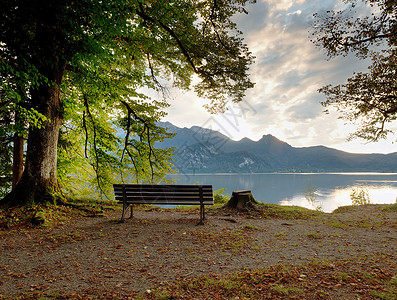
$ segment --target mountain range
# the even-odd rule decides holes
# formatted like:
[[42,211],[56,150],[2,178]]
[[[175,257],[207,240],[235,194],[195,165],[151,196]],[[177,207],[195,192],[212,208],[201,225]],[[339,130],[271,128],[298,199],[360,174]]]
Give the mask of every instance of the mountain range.
[[168,122],[159,122],[160,126],[168,128],[168,131],[176,134],[174,137],[156,145],[158,147],[176,147],[174,154],[174,168],[181,172],[188,173],[255,173],[278,172],[397,172],[397,153],[385,154],[354,154],[322,146],[304,147],[298,148],[290,145],[269,134],[256,141],[245,138],[235,141],[217,131],[197,126],[189,128],[180,128]]

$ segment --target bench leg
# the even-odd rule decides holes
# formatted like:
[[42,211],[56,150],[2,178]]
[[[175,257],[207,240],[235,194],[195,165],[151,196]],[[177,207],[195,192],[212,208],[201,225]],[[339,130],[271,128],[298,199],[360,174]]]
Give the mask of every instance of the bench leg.
[[123,209],[121,218],[120,223],[124,223],[125,217],[125,216],[127,213],[128,208],[129,206],[131,207],[130,210],[130,219],[133,218],[133,206],[132,204],[126,205],[128,204],[123,204]]
[[128,208],[130,205],[130,217],[128,218],[132,219],[133,217],[133,205],[131,204],[127,205],[127,204],[124,205],[123,203],[123,207],[122,216],[120,222],[124,224],[125,216],[127,213]]
[[204,205],[200,205],[200,222],[196,225],[204,225],[205,214],[204,211]]
[[122,214],[121,218],[120,223],[124,223],[124,219],[126,208],[125,202],[124,204],[123,202],[123,207]]
[[130,204],[130,219],[134,218],[133,217],[133,204]]

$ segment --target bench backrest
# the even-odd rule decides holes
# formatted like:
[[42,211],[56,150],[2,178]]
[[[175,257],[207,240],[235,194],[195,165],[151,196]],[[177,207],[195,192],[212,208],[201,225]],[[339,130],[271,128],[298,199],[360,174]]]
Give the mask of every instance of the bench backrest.
[[155,185],[133,184],[113,184],[116,201],[117,200],[122,203],[125,196],[127,204],[141,204],[186,205],[197,205],[201,204],[200,197],[202,197],[204,205],[213,205],[214,201],[213,198],[212,185]]

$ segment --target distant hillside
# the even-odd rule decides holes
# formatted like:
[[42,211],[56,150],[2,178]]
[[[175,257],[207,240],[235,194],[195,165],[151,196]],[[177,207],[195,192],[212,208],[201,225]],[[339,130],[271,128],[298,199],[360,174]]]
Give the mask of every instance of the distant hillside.
[[273,172],[397,172],[397,153],[387,154],[353,154],[322,146],[296,148],[270,135],[265,135],[258,141],[253,141],[247,138],[237,141],[233,141],[221,133],[216,131],[195,126],[188,128],[180,128],[168,122],[163,122],[161,126],[169,128],[170,132],[176,133],[175,137],[157,145],[159,147],[176,147],[175,156],[175,168],[181,172],[190,173],[250,173]]

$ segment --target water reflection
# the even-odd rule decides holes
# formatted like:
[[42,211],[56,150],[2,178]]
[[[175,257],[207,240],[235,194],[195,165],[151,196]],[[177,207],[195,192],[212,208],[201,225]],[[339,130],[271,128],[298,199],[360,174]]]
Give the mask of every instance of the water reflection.
[[[284,205],[297,205],[314,209],[319,208],[326,212],[330,212],[340,206],[351,205],[350,194],[355,187],[359,187],[364,188],[368,191],[371,203],[395,203],[397,194],[397,174],[391,174],[363,173],[358,174],[350,173],[331,174],[204,174],[180,174],[171,176],[179,179],[178,184],[194,184],[198,182],[201,184],[213,184],[214,190],[225,188],[227,193],[231,194],[233,190],[241,190],[246,189],[251,190],[257,200],[266,203],[276,203]],[[311,189],[315,192],[315,201],[308,201],[305,192]]]
[[321,209],[322,211],[329,212],[333,211],[337,207],[353,204],[352,203],[350,196],[354,188],[363,188],[368,191],[370,202],[374,204],[394,203],[396,200],[397,192],[396,188],[382,186],[382,187],[372,185],[368,186],[359,185],[357,186],[352,186],[348,188],[338,189],[333,190],[333,192],[329,193],[316,193],[317,196],[316,201],[313,202],[308,200],[305,194],[298,194],[289,199],[287,198],[280,201],[279,204],[284,205],[296,205],[306,207],[312,209]]

